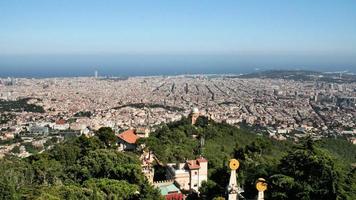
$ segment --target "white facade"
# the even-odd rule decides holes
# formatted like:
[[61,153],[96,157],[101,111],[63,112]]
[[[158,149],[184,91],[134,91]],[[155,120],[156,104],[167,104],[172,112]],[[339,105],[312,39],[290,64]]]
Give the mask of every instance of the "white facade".
[[65,123],[67,124],[55,124],[51,127],[55,130],[68,130],[70,128],[69,124]]
[[174,179],[177,184],[179,185],[180,189],[185,190],[195,190],[197,193],[203,181],[207,181],[208,175],[208,161],[203,158],[199,158],[195,160],[189,160],[184,163],[181,163],[177,164],[173,163],[167,164],[169,171],[169,178]]

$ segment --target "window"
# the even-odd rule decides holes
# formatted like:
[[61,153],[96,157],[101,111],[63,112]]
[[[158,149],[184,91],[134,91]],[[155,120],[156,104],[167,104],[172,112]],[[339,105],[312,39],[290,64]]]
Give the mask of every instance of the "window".
[[197,187],[197,184],[194,184],[194,187]]
[[199,173],[196,171],[193,173],[196,175]]

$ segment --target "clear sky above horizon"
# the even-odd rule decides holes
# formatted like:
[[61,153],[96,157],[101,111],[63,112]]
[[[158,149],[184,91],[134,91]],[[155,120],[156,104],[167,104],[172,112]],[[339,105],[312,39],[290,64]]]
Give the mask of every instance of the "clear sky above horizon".
[[[336,61],[342,60],[342,64],[356,67],[356,0],[297,0],[293,1],[277,0],[270,0],[266,1],[256,0],[187,1],[147,0],[132,0],[128,1],[110,0],[101,1],[87,0],[34,0],[30,1],[22,0],[0,1],[0,58],[8,58],[18,56],[64,55],[68,56],[79,55],[141,55],[232,55],[285,56],[294,57],[292,55],[313,57],[316,62],[320,59],[335,57]],[[11,64],[8,60],[4,62],[0,62],[0,67]]]

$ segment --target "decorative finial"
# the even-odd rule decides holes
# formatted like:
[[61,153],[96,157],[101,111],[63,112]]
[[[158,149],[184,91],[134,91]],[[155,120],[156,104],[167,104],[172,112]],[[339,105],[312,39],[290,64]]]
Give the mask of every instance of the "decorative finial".
[[240,164],[238,160],[234,159],[231,159],[229,163],[229,166],[231,170],[237,170],[238,169]]
[[259,178],[256,184],[256,189],[261,192],[265,192],[263,191],[267,190],[267,184],[265,179],[261,178]]
[[260,177],[257,181],[256,185],[256,189],[260,192],[258,192],[258,198],[256,199],[260,200],[264,200],[264,191],[267,190],[267,184],[265,179],[261,178]]
[[235,159],[231,159],[229,162],[229,167],[231,170],[230,178],[229,183],[229,184],[227,187],[228,200],[237,200],[238,198],[239,189],[238,187],[237,180],[237,176],[236,171],[239,167],[239,161]]

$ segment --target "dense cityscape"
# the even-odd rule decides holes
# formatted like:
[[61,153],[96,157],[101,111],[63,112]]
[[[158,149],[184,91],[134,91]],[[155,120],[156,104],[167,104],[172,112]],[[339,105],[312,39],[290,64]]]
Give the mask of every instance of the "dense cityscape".
[[[286,72],[288,77],[255,77],[255,75],[192,75],[118,78],[108,77],[99,77],[97,70],[94,77],[52,78],[35,79],[21,78],[10,78],[2,79],[0,88],[1,104],[1,157],[14,156],[25,158],[49,150],[59,143],[73,140],[81,135],[92,137],[104,131],[103,127],[109,128],[116,134],[115,145],[118,151],[138,151],[143,173],[151,184],[160,189],[162,195],[169,199],[181,199],[186,197],[180,191],[200,191],[204,181],[208,181],[208,159],[199,156],[194,160],[195,156],[181,152],[181,156],[166,157],[152,141],[151,132],[155,135],[161,131],[162,124],[172,123],[191,118],[191,124],[202,123],[200,116],[216,123],[224,123],[238,128],[242,126],[247,127],[258,135],[262,134],[276,141],[298,141],[309,136],[315,140],[323,138],[342,138],[355,145],[356,125],[356,82],[348,81],[336,76],[333,81],[324,81],[316,80],[321,75],[314,75],[313,80],[294,80],[295,73],[303,73],[298,71]],[[179,164],[167,163],[163,179],[156,166],[163,166],[169,160],[182,161],[182,156],[192,159]],[[149,150],[137,144],[140,138],[147,139]],[[199,173],[195,177],[191,176],[196,168]],[[236,189],[241,197],[242,187]],[[199,138],[206,133],[196,133]],[[170,195],[165,190],[172,190]],[[195,148],[193,145],[186,148]]]
[[343,135],[355,143],[356,105],[356,83],[334,83],[311,81],[299,81],[279,79],[240,78],[227,76],[196,75],[192,76],[144,77],[132,77],[122,80],[96,77],[32,79],[18,78],[14,80],[3,79],[1,83],[0,94],[3,103],[7,101],[18,101],[25,98],[27,104],[33,104],[43,108],[45,112],[31,112],[7,111],[1,114],[3,119],[10,115],[12,119],[1,123],[1,135],[3,139],[12,138],[16,135],[50,128],[56,130],[71,130],[88,133],[101,127],[110,127],[117,131],[121,130],[142,128],[150,130],[155,126],[160,124],[179,120],[183,116],[187,116],[194,107],[198,108],[202,115],[206,116],[217,122],[224,122],[234,125],[245,123],[267,129],[269,134],[277,139],[286,139],[286,137],[298,137],[308,134],[318,137],[338,135]]

